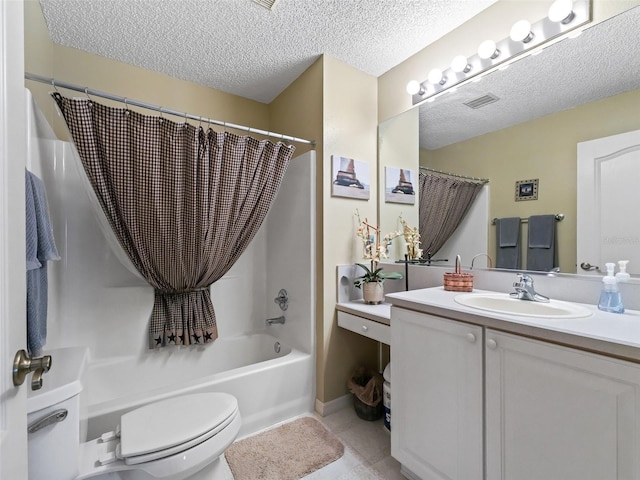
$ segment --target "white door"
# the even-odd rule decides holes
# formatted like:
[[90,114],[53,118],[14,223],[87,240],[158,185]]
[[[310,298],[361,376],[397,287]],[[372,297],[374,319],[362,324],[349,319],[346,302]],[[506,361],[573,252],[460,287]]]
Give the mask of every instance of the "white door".
[[487,330],[486,336],[486,431],[487,479],[530,480],[640,480],[640,458],[638,454],[638,439],[640,435],[640,365],[526,338]]
[[0,417],[0,480],[22,480],[27,478],[26,390],[29,382],[19,388],[13,386],[11,369],[15,352],[26,347],[25,322],[26,315],[25,298],[25,259],[24,172],[26,149],[26,131],[24,85],[24,17],[22,0],[0,0],[0,205],[0,304]]
[[391,332],[392,403],[391,422],[391,453],[402,465],[403,471],[408,470],[422,480],[481,480],[483,476],[483,370],[482,327],[392,307]]
[[580,143],[578,144],[577,185],[577,272],[602,275],[606,270],[604,264],[609,262],[616,263],[620,260],[629,260],[628,271],[633,274],[640,274],[640,222],[638,218],[638,208],[640,201],[640,130]]

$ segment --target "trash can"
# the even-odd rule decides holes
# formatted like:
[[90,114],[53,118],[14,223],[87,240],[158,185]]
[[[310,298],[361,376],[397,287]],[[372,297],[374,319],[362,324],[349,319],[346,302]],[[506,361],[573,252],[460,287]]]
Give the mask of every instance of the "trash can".
[[391,372],[390,361],[385,368],[383,374],[384,381],[383,386],[383,394],[384,416],[384,426],[389,432],[391,429]]
[[383,378],[380,374],[373,370],[365,367],[358,367],[352,374],[347,383],[350,390],[353,395],[354,406],[357,416],[363,420],[374,421],[383,417],[384,409],[382,400],[383,386]]

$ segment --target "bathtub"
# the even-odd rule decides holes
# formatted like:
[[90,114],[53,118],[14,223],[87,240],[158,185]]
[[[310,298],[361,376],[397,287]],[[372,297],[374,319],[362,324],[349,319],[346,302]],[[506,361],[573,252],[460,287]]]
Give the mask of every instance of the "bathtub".
[[243,424],[238,437],[247,435],[292,417],[312,411],[314,394],[313,361],[312,355],[280,344],[277,338],[264,333],[218,339],[212,344],[201,347],[179,347],[152,351],[142,357],[136,356],[119,357],[89,362],[84,372],[83,382],[84,388],[82,404],[83,428],[87,439],[97,438],[101,434],[115,428],[121,415],[140,406],[169,397],[198,392],[227,392],[237,397]]

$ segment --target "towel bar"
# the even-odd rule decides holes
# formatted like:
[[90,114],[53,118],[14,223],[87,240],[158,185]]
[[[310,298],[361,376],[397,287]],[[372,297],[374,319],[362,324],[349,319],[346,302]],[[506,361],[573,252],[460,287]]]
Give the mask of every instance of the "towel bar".
[[[555,214],[555,217],[556,221],[562,221],[565,217],[565,215],[561,213],[557,214]],[[499,218],[495,217],[497,218],[493,218],[491,222],[492,225],[495,225],[497,220],[499,220]],[[524,223],[528,223],[528,217],[526,218],[521,218],[521,222]]]

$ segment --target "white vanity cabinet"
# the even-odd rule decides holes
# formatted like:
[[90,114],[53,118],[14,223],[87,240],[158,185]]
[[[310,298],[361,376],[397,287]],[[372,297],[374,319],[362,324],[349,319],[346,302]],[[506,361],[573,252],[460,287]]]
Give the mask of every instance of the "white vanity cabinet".
[[418,478],[425,480],[479,480],[483,478],[483,371],[482,327],[393,307],[391,327],[392,357],[391,365],[392,373],[392,455],[402,463],[406,475],[406,468]]
[[640,480],[640,364],[617,359],[515,334],[504,333],[491,328],[393,306],[391,316],[391,359],[393,384],[392,421],[392,454],[402,465],[409,477],[424,480]]
[[555,479],[570,480],[636,480],[640,478],[640,365],[519,336],[501,333],[487,329],[485,358],[486,366],[486,442],[487,480],[526,480]]

